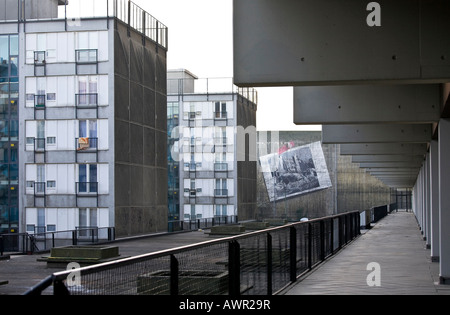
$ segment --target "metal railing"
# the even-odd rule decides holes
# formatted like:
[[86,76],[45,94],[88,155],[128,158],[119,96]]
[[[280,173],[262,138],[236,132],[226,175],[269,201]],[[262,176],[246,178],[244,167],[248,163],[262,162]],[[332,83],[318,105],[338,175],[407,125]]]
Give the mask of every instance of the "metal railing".
[[[236,94],[246,99],[255,104],[258,104],[258,91],[254,88],[241,88],[234,85],[233,78],[223,78],[218,77],[214,78],[202,78],[194,79],[190,78],[186,79],[167,79],[168,91],[168,95],[179,95],[202,94]],[[224,119],[228,118],[228,112],[216,112],[214,109],[214,115],[215,119]]]
[[109,242],[115,240],[115,229],[112,227],[103,228],[93,227],[78,227],[74,230],[36,233],[18,233],[2,234],[1,236],[3,243],[4,252],[30,254],[42,252],[52,249],[50,248],[82,244],[94,244],[102,242]]
[[186,220],[168,221],[168,228],[169,232],[182,231],[195,231],[201,229],[205,229],[210,228],[214,226],[226,225],[231,224],[238,224],[238,216],[214,216],[216,217],[197,219]]
[[78,295],[229,295],[233,296],[246,295],[271,295],[277,293],[341,248],[360,234],[359,212],[352,212],[324,218],[290,224],[283,226],[202,243],[148,254],[116,261],[68,271],[55,273],[27,292],[26,295],[38,295],[51,286],[55,295],[69,294]]

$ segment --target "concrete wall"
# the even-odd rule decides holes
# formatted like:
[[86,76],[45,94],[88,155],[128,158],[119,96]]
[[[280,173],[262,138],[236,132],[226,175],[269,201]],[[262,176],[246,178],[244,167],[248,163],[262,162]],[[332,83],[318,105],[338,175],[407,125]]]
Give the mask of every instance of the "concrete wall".
[[[296,220],[306,217],[311,219],[349,211],[369,209],[373,207],[390,203],[390,189],[379,181],[361,170],[357,164],[352,163],[351,157],[343,156],[339,155],[339,145],[330,144],[322,146],[332,185],[332,187],[324,190],[305,195],[276,202],[277,203],[269,202],[268,194],[259,163],[258,164],[258,189],[257,193],[258,205],[257,217],[260,219],[270,217],[286,217]],[[302,132],[292,131],[283,131],[279,133],[279,141],[281,145],[293,141],[296,146],[301,146],[314,142],[321,141],[321,132],[306,131]],[[269,132],[267,138],[269,146],[271,145],[271,135]],[[259,149],[267,143],[258,142]],[[261,132],[259,132],[259,139],[261,139]]]
[[[59,0],[24,0],[24,6],[21,5],[20,12],[21,10],[21,19],[24,13],[26,19],[37,19],[58,18],[58,3],[64,3]],[[17,0],[0,0],[0,20],[18,20],[19,10],[19,1]],[[23,0],[20,0],[21,4]]]
[[[251,134],[252,130],[256,131],[256,115],[257,105],[252,103],[246,99],[239,96],[237,102],[236,108],[237,118],[237,126],[246,129],[250,133],[246,136],[245,153],[245,161],[238,159],[237,164],[237,178],[238,176],[237,185],[238,198],[237,202],[238,214],[239,220],[244,220],[255,219],[257,215],[257,164],[251,150],[252,141],[255,141],[256,134]],[[240,152],[235,152],[239,156]]]
[[115,34],[115,190],[115,223],[117,236],[131,235],[167,231],[168,212],[167,201],[167,105],[166,90],[167,86],[166,73],[166,50],[147,39],[143,42],[142,36],[134,31],[128,32],[126,25],[117,20]]

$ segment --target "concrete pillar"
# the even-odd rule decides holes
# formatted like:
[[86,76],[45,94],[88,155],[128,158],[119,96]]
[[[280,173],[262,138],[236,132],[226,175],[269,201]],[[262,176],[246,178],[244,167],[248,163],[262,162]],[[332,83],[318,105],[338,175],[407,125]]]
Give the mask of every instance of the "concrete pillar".
[[438,141],[434,140],[430,142],[430,211],[431,231],[430,235],[431,253],[431,260],[435,262],[439,261],[439,176]]
[[419,177],[418,194],[418,215],[417,217],[419,225],[422,234],[423,236],[423,208],[424,204],[423,197],[423,167],[422,167],[419,173]]
[[425,199],[424,220],[425,218],[424,226],[425,230],[424,239],[426,243],[426,248],[429,249],[430,247],[430,193],[430,172],[429,153],[427,153],[425,162],[424,166],[425,174],[425,179],[424,183],[425,183],[424,189],[425,193]]
[[439,224],[440,236],[440,284],[450,284],[450,195],[449,191],[450,187],[450,119],[441,119],[439,125],[439,181],[440,193],[439,197],[440,203],[439,208],[440,220]]

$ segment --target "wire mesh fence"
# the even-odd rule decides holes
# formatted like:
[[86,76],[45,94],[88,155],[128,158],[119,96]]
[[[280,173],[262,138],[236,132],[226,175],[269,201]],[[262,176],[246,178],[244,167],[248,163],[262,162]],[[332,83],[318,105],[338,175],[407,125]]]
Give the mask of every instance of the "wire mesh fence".
[[360,234],[360,212],[351,212],[335,216],[303,222],[288,224],[283,226],[202,243],[97,265],[56,273],[25,294],[40,294],[48,287],[53,285],[55,294],[92,295],[270,295],[278,292],[341,248]]

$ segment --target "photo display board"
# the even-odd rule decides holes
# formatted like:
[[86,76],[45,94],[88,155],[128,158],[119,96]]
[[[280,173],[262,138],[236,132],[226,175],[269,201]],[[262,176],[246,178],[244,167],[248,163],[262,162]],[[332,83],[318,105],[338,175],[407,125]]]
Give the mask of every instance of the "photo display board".
[[260,163],[269,198],[271,202],[302,195],[314,192],[332,187],[332,186],[325,159],[322,148],[321,143],[317,142],[298,147],[293,147],[293,142],[281,148],[278,153],[274,153],[260,157]]

